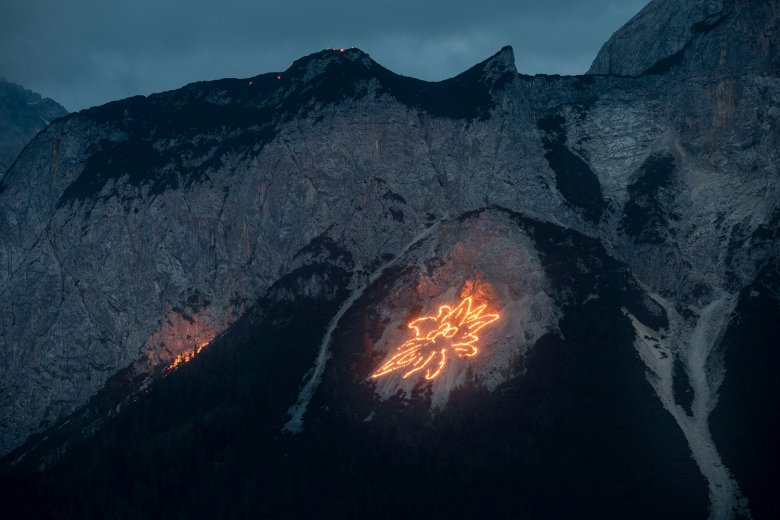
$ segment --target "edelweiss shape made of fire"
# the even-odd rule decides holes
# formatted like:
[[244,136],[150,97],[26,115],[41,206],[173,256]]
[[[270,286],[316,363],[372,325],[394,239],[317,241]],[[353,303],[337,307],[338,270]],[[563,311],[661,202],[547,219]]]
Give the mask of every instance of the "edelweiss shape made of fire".
[[441,373],[449,357],[454,355],[460,357],[474,357],[478,352],[477,344],[479,337],[475,334],[483,328],[499,319],[499,314],[485,312],[486,304],[472,308],[472,297],[466,297],[454,308],[448,305],[439,306],[437,315],[417,318],[409,323],[408,328],[415,330],[415,337],[407,341],[397,348],[395,354],[370,376],[375,379],[398,370],[404,371],[403,378],[405,379],[416,373],[424,371],[425,379],[432,380]]

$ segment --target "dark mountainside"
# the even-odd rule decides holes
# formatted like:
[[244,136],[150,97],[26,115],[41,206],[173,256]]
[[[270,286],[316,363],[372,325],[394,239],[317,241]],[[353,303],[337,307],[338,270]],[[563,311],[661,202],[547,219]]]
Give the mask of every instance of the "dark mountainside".
[[[0,514],[10,518],[524,517],[529,518],[774,518],[780,510],[771,482],[780,458],[774,325],[780,317],[780,130],[780,7],[763,0],[655,0],[613,35],[584,77],[518,75],[510,47],[452,79],[434,84],[396,75],[357,49],[325,50],[298,60],[285,72],[191,84],[174,91],[122,100],[60,118],[37,135],[0,181],[0,323]],[[376,373],[411,335],[407,323],[467,297],[497,316],[481,330],[474,357],[450,354],[433,378]]]
[[67,114],[67,110],[49,98],[43,98],[38,94],[0,78],[0,180],[10,167],[25,145],[52,121]]

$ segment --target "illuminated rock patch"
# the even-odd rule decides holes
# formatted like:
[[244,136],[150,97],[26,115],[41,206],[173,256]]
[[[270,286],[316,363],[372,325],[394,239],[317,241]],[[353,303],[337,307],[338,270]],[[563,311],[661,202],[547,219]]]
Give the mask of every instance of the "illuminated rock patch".
[[[455,389],[476,385],[492,391],[508,380],[523,375],[525,355],[543,335],[555,330],[560,314],[551,296],[552,292],[532,240],[506,214],[486,212],[465,220],[442,223],[426,242],[411,251],[402,259],[405,270],[371,295],[378,303],[365,318],[363,349],[372,356],[355,376],[366,382],[380,402],[397,398],[411,401],[421,394],[430,400],[430,410],[443,410]],[[453,316],[445,318],[450,311],[467,308],[470,315],[484,304],[480,318],[498,314],[498,319],[475,320],[473,329],[463,328]],[[334,336],[334,344],[354,342],[355,338],[343,338]],[[435,348],[426,337],[433,332],[440,348]],[[442,326],[442,320],[459,329],[457,334]],[[472,342],[465,335],[470,332],[479,337]],[[434,318],[417,322],[422,317]]]

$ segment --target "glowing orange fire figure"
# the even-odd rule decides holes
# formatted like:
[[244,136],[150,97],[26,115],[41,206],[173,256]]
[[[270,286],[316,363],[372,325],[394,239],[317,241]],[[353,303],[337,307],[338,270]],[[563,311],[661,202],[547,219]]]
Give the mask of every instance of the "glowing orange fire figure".
[[479,339],[476,332],[499,319],[499,314],[483,314],[487,305],[483,304],[472,309],[472,297],[466,297],[454,308],[448,305],[441,305],[436,316],[427,316],[415,319],[407,325],[415,331],[415,337],[402,344],[391,358],[372,374],[371,378],[378,378],[397,370],[405,370],[404,379],[418,372],[425,371],[425,379],[432,380],[440,374],[445,366],[448,357],[453,353],[459,357],[474,357],[478,352],[477,343]]

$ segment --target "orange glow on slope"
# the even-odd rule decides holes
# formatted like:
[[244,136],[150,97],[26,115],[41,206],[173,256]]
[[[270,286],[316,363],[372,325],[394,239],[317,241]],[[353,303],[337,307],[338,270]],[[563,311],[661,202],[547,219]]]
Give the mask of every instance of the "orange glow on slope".
[[474,357],[478,352],[477,343],[479,339],[476,332],[499,319],[499,313],[482,314],[488,305],[484,304],[472,309],[472,297],[466,297],[454,308],[448,305],[440,306],[436,315],[417,318],[409,323],[408,328],[415,330],[415,337],[402,344],[391,358],[372,374],[371,378],[377,378],[398,370],[406,371],[402,377],[405,379],[418,372],[425,371],[425,379],[431,380],[437,377],[445,367],[447,359],[453,355],[460,357]]
[[171,372],[181,365],[189,362],[207,346],[208,346],[208,342],[203,342],[193,349],[188,350],[177,355],[171,363],[166,367],[165,372],[166,374]]

